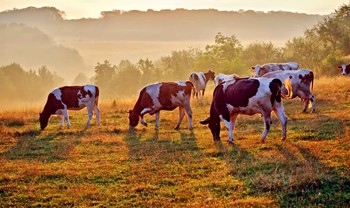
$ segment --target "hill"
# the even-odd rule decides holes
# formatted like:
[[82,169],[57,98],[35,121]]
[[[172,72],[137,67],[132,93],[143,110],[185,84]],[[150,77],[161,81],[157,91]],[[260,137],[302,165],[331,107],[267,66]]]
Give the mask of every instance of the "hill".
[[[29,7],[22,9],[17,9],[0,12],[0,24],[8,26],[1,26],[2,33],[10,34],[2,41],[6,46],[6,52],[4,57],[0,58],[0,65],[6,65],[12,62],[18,62],[25,68],[37,68],[46,65],[68,81],[72,81],[79,72],[83,72],[89,76],[93,76],[94,66],[99,62],[108,60],[116,64],[125,59],[135,62],[142,58],[148,58],[152,60],[156,60],[163,56],[169,55],[174,50],[180,50],[190,48],[202,48],[213,42],[215,35],[219,32],[226,35],[235,35],[243,44],[260,41],[271,42],[278,46],[282,46],[286,41],[294,37],[302,35],[306,28],[309,28],[318,23],[325,16],[279,11],[264,12],[254,11],[220,11],[212,9],[196,10],[177,9],[173,10],[124,11],[116,10],[101,12],[101,18],[81,19],[64,19],[64,12],[52,7],[45,7],[39,8]],[[33,33],[38,35],[34,37],[44,37],[41,39],[31,39]],[[21,27],[33,27],[33,32],[25,32],[31,29]],[[23,39],[27,41],[28,45],[18,40]],[[21,24],[16,26],[12,24]]]

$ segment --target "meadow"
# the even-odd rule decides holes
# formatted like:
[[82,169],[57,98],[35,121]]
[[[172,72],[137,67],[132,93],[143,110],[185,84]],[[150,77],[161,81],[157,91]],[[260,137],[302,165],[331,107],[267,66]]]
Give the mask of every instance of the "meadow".
[[108,100],[100,100],[101,126],[97,126],[94,117],[87,131],[83,130],[87,117],[86,110],[70,111],[71,129],[59,129],[59,118],[52,117],[47,128],[43,131],[39,130],[38,114],[42,106],[0,111],[0,207],[61,207],[65,206],[128,207],[224,207],[228,206],[243,207],[349,207],[350,200],[350,79],[341,76],[334,78],[320,78],[315,80],[314,93],[316,100],[316,113],[301,113],[303,104],[299,99],[283,100],[286,113],[288,118],[287,139],[281,142],[281,127],[276,116],[265,143],[260,143],[259,139],[263,131],[263,122],[260,115],[248,116],[240,115],[236,123],[234,145],[229,145],[226,141],[229,135],[222,124],[221,141],[215,143],[207,126],[203,126],[198,122],[208,116],[212,90],[211,83],[204,100],[191,100],[195,128],[191,131],[187,129],[188,121],[185,117],[179,131],[173,129],[178,119],[178,111],[160,112],[160,127],[158,131],[154,130],[155,117],[147,115],[148,127],[138,125],[135,131],[129,131],[127,110],[133,107],[137,98]]

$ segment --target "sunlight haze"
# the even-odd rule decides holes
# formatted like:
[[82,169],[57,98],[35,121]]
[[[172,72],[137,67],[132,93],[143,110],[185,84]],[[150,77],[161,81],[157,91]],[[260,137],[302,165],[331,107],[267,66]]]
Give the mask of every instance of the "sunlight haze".
[[286,11],[311,14],[329,14],[342,5],[350,2],[347,0],[327,0],[323,1],[315,0],[310,0],[306,1],[300,0],[291,1],[269,0],[261,1],[263,0],[200,0],[151,0],[147,1],[143,0],[76,0],[53,0],[49,1],[45,0],[34,0],[30,1],[24,0],[0,0],[0,11],[25,8],[30,6],[37,7],[42,7],[46,6],[55,7],[60,10],[65,12],[67,19],[92,18],[99,18],[101,11],[124,10],[140,10],[144,11],[150,9],[156,10],[181,8],[188,9],[206,9],[211,8],[219,10],[236,11],[241,9],[246,10],[265,11],[263,12],[274,11]]

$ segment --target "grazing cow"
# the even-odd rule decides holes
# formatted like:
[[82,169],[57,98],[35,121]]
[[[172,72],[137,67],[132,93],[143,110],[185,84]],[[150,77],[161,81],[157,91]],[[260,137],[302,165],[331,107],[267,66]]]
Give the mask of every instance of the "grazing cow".
[[40,125],[42,130],[44,130],[48,123],[49,118],[52,114],[56,114],[60,115],[60,128],[62,128],[64,123],[63,116],[67,122],[67,126],[69,129],[71,125],[70,123],[68,114],[68,110],[79,110],[86,107],[88,112],[88,120],[85,126],[85,130],[89,126],[94,111],[96,115],[98,125],[100,125],[100,113],[98,107],[99,87],[92,85],[87,85],[83,86],[67,86],[55,89],[49,95],[43,111],[40,115]]
[[255,77],[260,77],[269,72],[283,70],[281,71],[291,70],[295,70],[299,69],[299,67],[298,63],[294,62],[290,62],[286,63],[273,63],[265,64],[261,66],[260,65],[252,66],[252,70],[253,68],[255,71]]
[[277,78],[281,80],[284,84],[282,88],[282,97],[288,99],[292,99],[298,97],[305,102],[303,111],[304,113],[307,109],[310,101],[312,104],[312,108],[311,112],[315,112],[315,98],[311,92],[313,87],[314,79],[314,75],[312,71],[304,69],[294,71],[276,71],[267,73],[262,77],[273,78]]
[[223,82],[226,81],[233,79],[235,79],[239,78],[239,76],[235,74],[232,74],[228,75],[220,73],[221,74],[217,74],[219,75],[215,76],[214,82],[215,86],[217,86]]
[[347,64],[343,64],[337,67],[340,68],[342,72],[342,75],[345,76],[350,76],[350,64],[346,65]]
[[202,98],[204,95],[205,89],[208,81],[210,80],[214,80],[215,76],[215,72],[214,72],[211,70],[209,70],[209,71],[205,73],[201,72],[194,72],[190,75],[189,80],[193,83],[194,87],[193,92],[193,98],[195,94],[198,100],[198,95],[202,90]]
[[155,114],[156,122],[155,129],[158,129],[159,125],[159,110],[166,110],[170,111],[175,109],[175,108],[179,107],[179,119],[174,129],[178,129],[184,116],[186,111],[189,121],[189,129],[192,129],[192,111],[190,106],[190,102],[191,92],[193,85],[190,81],[185,81],[183,82],[162,82],[148,85],[141,90],[139,97],[133,109],[134,110],[129,110],[129,124],[131,129],[137,126],[140,116],[141,118],[141,123],[146,126],[148,124],[144,121],[143,117],[147,112],[151,115]]
[[286,132],[287,120],[281,100],[280,91],[282,83],[279,79],[259,78],[240,78],[238,79],[233,79],[220,84],[215,88],[210,110],[210,117],[200,122],[202,124],[208,124],[212,134],[214,141],[220,140],[220,120],[222,120],[229,132],[229,137],[228,142],[232,144],[234,140],[233,133],[236,120],[239,114],[252,115],[258,113],[262,114],[264,122],[264,131],[260,140],[264,142],[270,128],[272,121],[271,116],[271,112],[274,111],[282,125],[282,140],[285,140],[286,136]]

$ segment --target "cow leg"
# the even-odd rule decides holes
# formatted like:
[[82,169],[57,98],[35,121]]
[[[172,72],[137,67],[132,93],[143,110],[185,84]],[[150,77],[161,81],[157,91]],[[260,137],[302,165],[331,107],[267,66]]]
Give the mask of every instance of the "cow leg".
[[179,129],[179,127],[182,121],[185,114],[185,110],[183,106],[179,106],[179,119],[175,127],[175,129]]
[[283,106],[282,107],[281,103],[276,103],[275,105],[274,112],[278,118],[282,126],[282,140],[285,140],[286,139],[287,123],[287,118],[284,111]]
[[97,105],[94,105],[94,109],[93,109],[96,115],[97,123],[100,127],[100,112]]
[[155,130],[158,130],[159,126],[159,122],[160,112],[159,111],[155,113],[156,121]]
[[192,111],[189,103],[187,103],[186,105],[185,103],[185,108],[187,115],[189,123],[189,127],[188,125],[189,130],[192,130],[193,128],[192,113]]
[[225,125],[228,130],[229,134],[229,139],[226,141],[231,144],[234,142],[234,138],[233,133],[236,120],[238,116],[238,114],[233,114],[231,115],[230,116],[230,121],[226,121],[225,119],[221,119],[224,121]]
[[267,135],[270,129],[271,123],[272,125],[271,115],[271,111],[267,112],[263,112],[264,127],[264,131],[262,136],[261,138],[261,142],[264,142]]
[[202,92],[202,99],[204,97],[205,89],[203,89]]
[[60,130],[63,126],[64,124],[64,115],[63,114],[59,116],[60,118],[60,128],[59,126]]
[[145,114],[150,112],[151,111],[153,110],[150,108],[146,108],[142,110],[140,114],[141,120],[141,124],[142,124],[147,127],[147,123],[144,119],[143,117]]
[[85,130],[86,129],[89,127],[91,119],[92,119],[93,113],[92,107],[90,105],[86,105],[88,113],[88,120],[85,126]]
[[312,94],[309,96],[309,100],[310,100],[312,104],[312,108],[311,112],[315,112],[316,108],[315,110],[315,99],[313,95]]
[[67,128],[69,129],[71,126],[69,119],[68,113],[67,109],[63,109],[62,112],[63,115],[67,123]]

